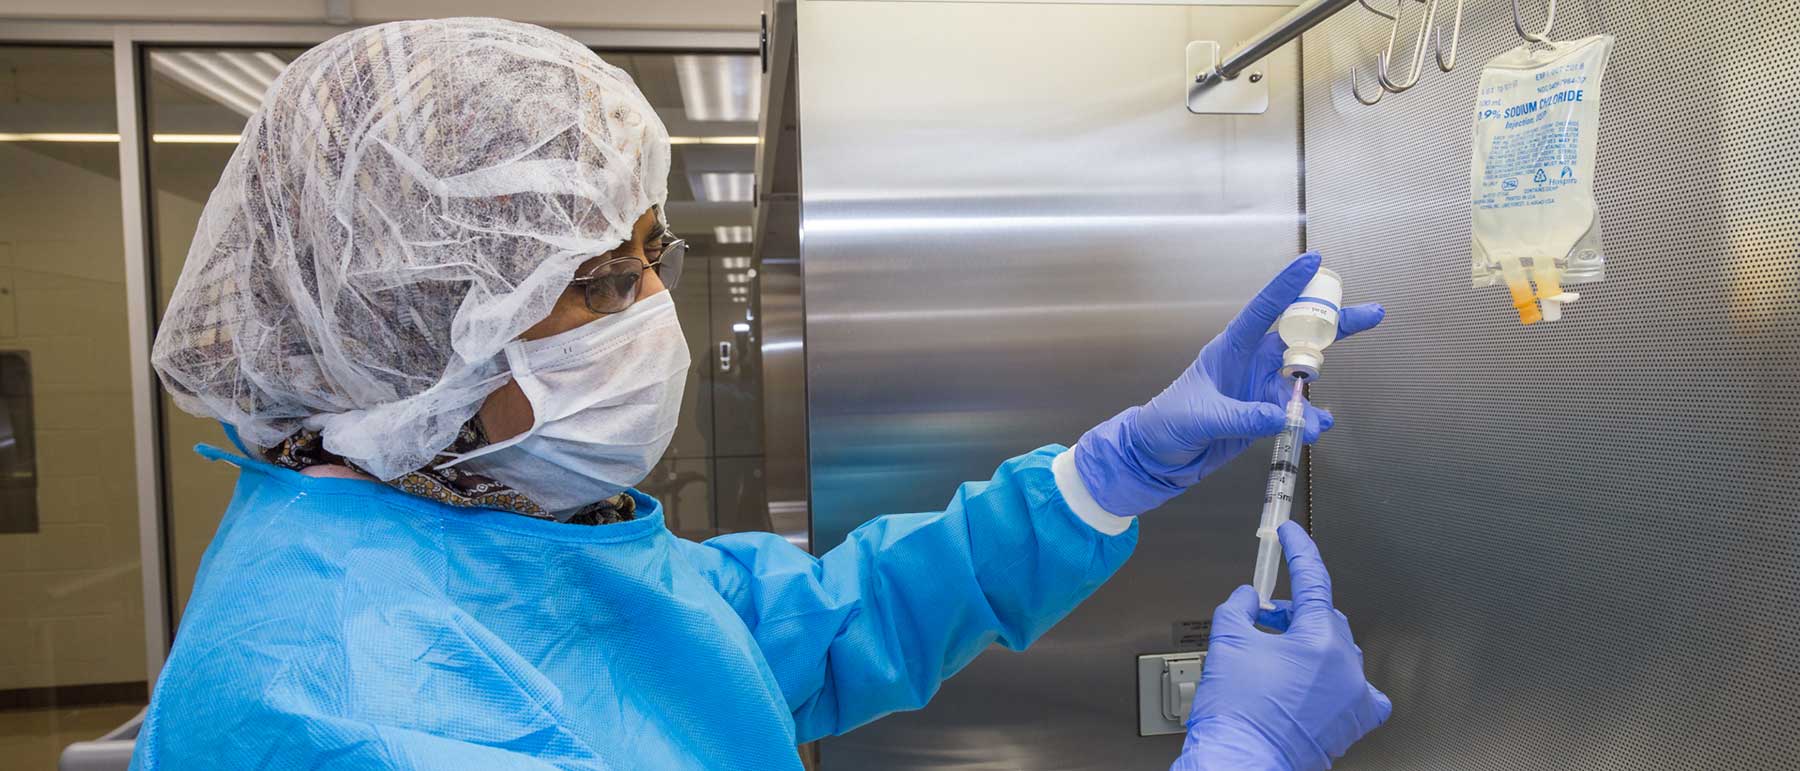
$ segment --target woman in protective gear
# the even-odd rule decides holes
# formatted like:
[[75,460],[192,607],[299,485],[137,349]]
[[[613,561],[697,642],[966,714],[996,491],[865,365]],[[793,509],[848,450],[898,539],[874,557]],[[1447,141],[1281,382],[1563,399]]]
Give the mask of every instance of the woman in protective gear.
[[[662,217],[671,153],[668,132],[628,76],[573,40],[537,27],[486,18],[397,22],[349,31],[307,52],[285,69],[253,117],[208,204],[155,344],[152,362],[177,406],[226,425],[242,455],[205,447],[204,455],[242,468],[235,494],[204,560],[137,744],[134,768],[800,768],[794,745],[924,704],[944,680],[993,642],[1024,648],[1106,580],[1134,549],[1139,515],[1283,424],[1267,327],[1318,268],[1314,255],[1293,263],[1167,392],[1089,432],[1073,451],[1052,445],[1004,462],[988,481],[963,485],[943,511],[875,518],[820,558],[768,533],[738,533],[695,544],[670,534],[657,502],[633,490],[672,438],[689,357],[667,287],[679,279],[683,249]],[[1308,687],[1215,674],[1234,689],[1196,719],[1197,744],[1301,768],[1338,752],[1387,713],[1357,664],[1312,668],[1306,676],[1357,690],[1318,711],[1342,742],[1310,724],[1257,732],[1258,711],[1233,708]],[[1249,672],[1263,654],[1316,659],[1332,645],[1260,646],[1238,629],[1236,661]],[[1345,333],[1375,326],[1379,308],[1345,311]],[[1311,436],[1330,426],[1327,414],[1311,411]]]

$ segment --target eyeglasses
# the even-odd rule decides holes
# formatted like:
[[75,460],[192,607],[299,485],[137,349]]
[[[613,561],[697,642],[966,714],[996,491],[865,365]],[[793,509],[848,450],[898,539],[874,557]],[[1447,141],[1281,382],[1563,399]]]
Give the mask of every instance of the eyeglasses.
[[679,283],[688,243],[680,239],[671,239],[652,250],[646,250],[645,260],[633,255],[621,256],[604,262],[571,282],[571,286],[582,288],[587,309],[598,314],[621,313],[637,301],[642,288],[642,275],[645,269],[653,269],[666,288],[673,290]]

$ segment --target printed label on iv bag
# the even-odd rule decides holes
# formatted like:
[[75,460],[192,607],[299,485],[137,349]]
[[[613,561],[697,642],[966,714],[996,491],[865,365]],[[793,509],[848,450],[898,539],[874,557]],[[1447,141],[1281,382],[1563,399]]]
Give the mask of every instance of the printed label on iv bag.
[[[1483,70],[1475,118],[1471,185],[1473,214],[1472,284],[1477,288],[1507,282],[1525,322],[1536,321],[1537,309],[1524,306],[1534,299],[1544,302],[1545,315],[1553,320],[1563,304],[1577,296],[1563,293],[1560,285],[1596,282],[1604,277],[1600,226],[1591,184],[1597,146],[1600,84],[1614,38],[1603,35],[1572,42],[1519,47],[1496,58]],[[1534,293],[1526,277],[1538,284]]]

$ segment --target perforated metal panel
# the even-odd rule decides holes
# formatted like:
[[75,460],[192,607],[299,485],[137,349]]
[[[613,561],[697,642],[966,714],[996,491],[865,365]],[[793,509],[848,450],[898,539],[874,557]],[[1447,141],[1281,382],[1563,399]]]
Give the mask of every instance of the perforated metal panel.
[[[1347,279],[1347,300],[1382,300],[1391,312],[1381,331],[1332,349],[1315,398],[1336,411],[1338,426],[1313,454],[1315,525],[1374,680],[1394,697],[1394,719],[1339,766],[1355,769],[1773,769],[1800,765],[1800,543],[1800,385],[1800,160],[1800,3],[1770,0],[1733,3],[1561,1],[1557,38],[1607,32],[1619,37],[1604,86],[1597,186],[1609,257],[1605,284],[1585,287],[1564,322],[1521,327],[1502,288],[1470,289],[1468,180],[1474,88],[1482,63],[1517,43],[1508,0],[1470,0],[1458,72],[1428,75],[1415,90],[1364,108],[1349,97],[1348,66],[1372,73],[1378,20],[1353,6],[1305,40],[1308,238]],[[1521,0],[1530,13],[1542,13],[1542,0]]]

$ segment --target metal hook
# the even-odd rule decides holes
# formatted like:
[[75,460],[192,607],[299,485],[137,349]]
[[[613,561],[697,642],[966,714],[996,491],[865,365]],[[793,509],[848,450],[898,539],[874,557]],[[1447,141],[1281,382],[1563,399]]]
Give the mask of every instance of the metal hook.
[[[1385,19],[1391,20],[1395,20],[1395,15],[1380,10],[1371,5],[1368,0],[1358,0],[1365,10],[1369,11]],[[1396,6],[1399,7],[1401,0],[1396,0]]]
[[1361,90],[1361,82],[1356,68],[1352,66],[1351,71],[1353,97],[1360,103],[1366,106],[1373,106],[1379,103],[1387,91],[1383,88],[1377,88],[1372,99],[1364,96]]
[[[1373,93],[1372,97],[1364,94],[1360,74],[1354,66],[1351,70],[1353,97],[1360,103],[1367,106],[1375,106],[1390,91],[1397,93],[1411,87],[1410,83],[1404,88],[1392,89],[1385,74],[1391,60],[1393,49],[1397,43],[1400,20],[1406,0],[1395,0],[1395,11],[1391,13],[1383,11],[1370,4],[1369,0],[1357,0],[1364,9],[1384,19],[1391,21],[1389,37],[1385,50],[1378,53],[1377,66],[1379,87]],[[1412,78],[1415,84],[1420,73],[1415,72]],[[1436,0],[1414,0],[1418,2],[1433,3]],[[1453,42],[1459,31],[1453,33]],[[1454,60],[1454,52],[1452,58],[1452,67]]]
[[[1358,67],[1351,66],[1352,96],[1360,103],[1366,106],[1376,106],[1387,93],[1386,87],[1378,87],[1374,92],[1372,98],[1364,95]],[[1395,0],[1396,11],[1392,14],[1377,9],[1366,0],[1357,0],[1364,9],[1393,22],[1390,28],[1388,50],[1391,51],[1397,37],[1399,18],[1405,0]],[[1378,72],[1386,70],[1387,52],[1378,52],[1377,66]]]
[[1385,90],[1394,93],[1401,93],[1417,85],[1422,75],[1429,33],[1435,28],[1435,16],[1439,0],[1428,0],[1425,14],[1414,41],[1413,55],[1409,73],[1403,82],[1390,79],[1388,73],[1401,20],[1401,4],[1396,5],[1396,17],[1390,31],[1387,47],[1378,58],[1377,78]]
[[1433,31],[1435,40],[1434,53],[1439,69],[1446,73],[1453,71],[1456,65],[1460,36],[1460,28],[1463,20],[1464,0],[1457,0],[1453,28],[1452,40],[1450,44],[1448,58],[1444,53],[1444,48],[1440,29],[1434,26]]
[[1516,31],[1523,38],[1529,42],[1536,43],[1551,43],[1549,36],[1555,24],[1557,0],[1549,0],[1547,7],[1547,17],[1542,31],[1534,34],[1527,31],[1522,18],[1519,0],[1512,0],[1513,19]]

